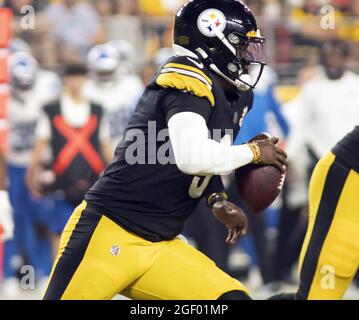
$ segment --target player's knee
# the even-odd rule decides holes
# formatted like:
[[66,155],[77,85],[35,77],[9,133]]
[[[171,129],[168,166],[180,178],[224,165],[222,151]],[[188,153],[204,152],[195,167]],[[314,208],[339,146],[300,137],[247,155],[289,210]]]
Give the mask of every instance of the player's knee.
[[252,300],[250,296],[245,292],[240,290],[234,290],[225,293],[220,296],[217,300]]

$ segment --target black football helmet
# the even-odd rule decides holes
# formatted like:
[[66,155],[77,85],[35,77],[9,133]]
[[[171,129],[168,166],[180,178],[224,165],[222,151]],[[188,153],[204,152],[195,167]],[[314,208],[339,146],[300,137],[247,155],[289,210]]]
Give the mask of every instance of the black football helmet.
[[[261,77],[265,62],[265,58],[263,46],[265,39],[261,36],[257,26],[255,18],[249,9],[242,1],[236,0],[190,0],[178,10],[175,18],[174,29],[174,49],[176,54],[190,56],[198,58],[217,74],[228,81],[240,90],[247,90],[255,87]],[[252,65],[259,65],[256,79],[250,80],[249,71]]]

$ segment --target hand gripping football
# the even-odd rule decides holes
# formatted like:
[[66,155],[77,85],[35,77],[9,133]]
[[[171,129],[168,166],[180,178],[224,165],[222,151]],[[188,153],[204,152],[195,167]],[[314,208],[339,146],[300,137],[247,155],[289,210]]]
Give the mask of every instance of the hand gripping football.
[[[249,208],[255,213],[260,212],[269,207],[278,196],[284,184],[286,173],[283,174],[278,168],[272,165],[260,165],[250,164],[239,168],[235,172],[235,179],[238,191],[242,199],[247,206]],[[269,134],[261,133],[250,140],[250,142],[258,140],[262,140],[270,138]]]

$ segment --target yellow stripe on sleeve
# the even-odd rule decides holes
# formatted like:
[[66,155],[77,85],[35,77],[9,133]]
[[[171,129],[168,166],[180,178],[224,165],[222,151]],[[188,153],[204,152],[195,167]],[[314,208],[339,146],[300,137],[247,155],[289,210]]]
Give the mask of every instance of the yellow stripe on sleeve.
[[194,72],[200,75],[206,79],[211,86],[212,84],[212,80],[202,71],[197,68],[182,64],[174,63],[170,63],[166,65],[165,64],[164,68],[178,68]]
[[158,76],[156,83],[160,86],[166,88],[173,88],[190,92],[199,97],[205,98],[211,103],[211,107],[215,105],[215,100],[212,92],[210,87],[198,79],[191,76],[181,74],[173,72],[163,73]]

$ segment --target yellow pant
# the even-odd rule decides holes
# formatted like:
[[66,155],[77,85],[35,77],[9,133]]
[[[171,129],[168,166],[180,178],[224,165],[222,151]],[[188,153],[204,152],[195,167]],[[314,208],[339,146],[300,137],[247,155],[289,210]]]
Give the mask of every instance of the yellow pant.
[[319,161],[312,176],[309,191],[309,223],[300,258],[300,286],[297,298],[318,300],[325,299],[341,299],[357,271],[359,264],[359,174],[343,165],[331,152]]
[[84,201],[73,213],[62,235],[59,252],[52,271],[48,287],[44,299],[110,299],[117,294],[121,293],[132,299],[216,299],[226,292],[238,290],[248,293],[246,288],[238,281],[232,278],[221,270],[207,257],[180,239],[153,243],[135,235],[125,230],[108,218],[89,209]]

